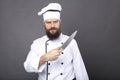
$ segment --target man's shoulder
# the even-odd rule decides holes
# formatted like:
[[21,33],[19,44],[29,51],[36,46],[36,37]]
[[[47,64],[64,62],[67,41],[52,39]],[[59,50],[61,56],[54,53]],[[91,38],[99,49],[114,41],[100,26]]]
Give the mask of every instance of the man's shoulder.
[[33,42],[41,42],[42,40],[42,42],[47,40],[47,39],[46,35],[43,36],[34,40]]
[[70,36],[63,34],[62,33],[62,37],[67,38]]

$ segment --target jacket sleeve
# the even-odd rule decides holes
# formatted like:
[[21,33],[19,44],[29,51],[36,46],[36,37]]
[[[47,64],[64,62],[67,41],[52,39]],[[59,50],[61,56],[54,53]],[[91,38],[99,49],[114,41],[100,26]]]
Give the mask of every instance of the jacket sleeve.
[[45,64],[41,65],[39,69],[38,68],[40,57],[41,57],[43,53],[41,53],[40,49],[40,45],[39,47],[37,40],[36,42],[35,40],[31,46],[31,49],[27,56],[27,57],[24,63],[24,67],[27,72],[33,72],[37,73],[42,72],[45,68]]
[[[72,47],[73,57],[73,65],[75,74],[76,80],[89,80],[88,76],[84,63],[80,52],[76,41],[74,39],[73,41]],[[74,47],[73,48],[73,46],[74,46]]]

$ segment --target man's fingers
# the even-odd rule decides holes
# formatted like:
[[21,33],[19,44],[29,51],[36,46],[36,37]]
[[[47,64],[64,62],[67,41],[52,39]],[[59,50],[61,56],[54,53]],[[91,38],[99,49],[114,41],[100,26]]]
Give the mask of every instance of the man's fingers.
[[59,53],[63,52],[61,51],[63,50],[59,50]]
[[59,56],[62,52],[63,51],[59,48],[61,47],[57,47],[52,50],[55,51],[55,53]]
[[54,49],[60,50],[60,47],[58,47]]

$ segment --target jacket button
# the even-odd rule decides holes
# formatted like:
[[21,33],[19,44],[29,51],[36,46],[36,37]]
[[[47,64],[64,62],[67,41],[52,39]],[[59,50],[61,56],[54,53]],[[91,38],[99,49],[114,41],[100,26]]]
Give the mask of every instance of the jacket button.
[[63,62],[60,63],[63,65]]
[[63,75],[63,73],[60,73],[60,75]]
[[63,53],[64,52],[60,53],[63,54]]
[[63,44],[63,42],[60,43]]
[[50,65],[50,63],[47,64]]

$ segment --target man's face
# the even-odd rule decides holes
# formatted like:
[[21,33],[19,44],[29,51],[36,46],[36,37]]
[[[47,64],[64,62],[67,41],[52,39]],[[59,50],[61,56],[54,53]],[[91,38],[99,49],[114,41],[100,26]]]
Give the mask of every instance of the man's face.
[[58,19],[48,19],[44,21],[44,22],[46,33],[49,38],[49,39],[54,40],[52,39],[57,39],[59,36],[61,32],[60,25],[61,21]]

